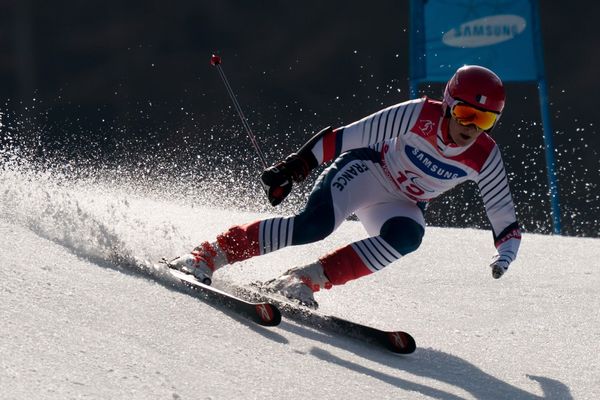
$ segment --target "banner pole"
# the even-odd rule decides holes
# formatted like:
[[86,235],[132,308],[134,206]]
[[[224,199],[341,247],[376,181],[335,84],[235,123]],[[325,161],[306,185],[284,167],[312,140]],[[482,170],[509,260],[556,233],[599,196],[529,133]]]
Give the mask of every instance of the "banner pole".
[[547,166],[547,173],[551,206],[551,212],[553,224],[553,233],[561,235],[561,230],[560,209],[558,187],[558,182],[556,172],[556,164],[554,156],[554,148],[553,137],[548,106],[548,102],[547,87],[545,79],[540,79],[538,86],[542,119],[543,134],[545,145],[545,154]]
[[548,96],[542,45],[541,26],[538,0],[531,0],[534,27],[534,39],[536,42],[536,60],[538,76],[538,88],[542,121],[543,135],[545,146],[545,155],[547,167],[547,177],[548,181],[551,206],[551,214],[554,234],[561,234],[562,230],[561,225],[560,205],[558,187],[558,181],[556,173],[556,164],[554,156],[555,150],[553,140],[553,132],[551,124],[551,117],[548,105]]
[[424,44],[425,38],[424,25],[424,7],[423,0],[410,0],[410,21],[409,44],[409,95],[412,100],[418,97],[418,85],[420,81],[425,75],[425,68],[424,63],[425,53]]

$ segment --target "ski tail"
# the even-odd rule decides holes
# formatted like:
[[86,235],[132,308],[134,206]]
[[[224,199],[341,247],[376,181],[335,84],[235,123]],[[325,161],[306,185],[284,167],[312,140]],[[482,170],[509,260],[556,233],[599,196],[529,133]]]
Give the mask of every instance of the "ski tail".
[[276,326],[280,324],[282,316],[280,311],[277,306],[268,302],[264,301],[251,302],[229,293],[207,285],[199,281],[193,276],[177,270],[169,269],[170,273],[189,287],[200,294],[201,298],[213,304],[218,304],[260,325],[267,326]]
[[312,328],[352,338],[364,343],[369,343],[388,350],[396,354],[412,354],[416,349],[416,343],[414,338],[408,333],[404,331],[387,331],[355,322],[332,316],[325,315],[281,297],[257,290],[257,286],[242,286],[232,285],[229,289],[238,296],[249,300],[267,302],[276,306],[285,317]]

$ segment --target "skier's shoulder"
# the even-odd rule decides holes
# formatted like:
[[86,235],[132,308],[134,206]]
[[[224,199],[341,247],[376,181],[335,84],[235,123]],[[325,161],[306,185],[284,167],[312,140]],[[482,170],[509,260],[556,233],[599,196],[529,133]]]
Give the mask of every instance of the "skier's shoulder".
[[424,107],[432,109],[439,108],[440,112],[442,107],[442,102],[437,100],[432,99],[426,96],[422,96],[422,97],[414,99],[410,99],[396,104],[392,107],[404,106],[402,107],[422,108]]
[[435,137],[441,123],[443,112],[442,103],[424,96],[423,97],[403,103],[412,108],[403,114],[404,118],[408,123],[404,125],[405,129],[405,133],[410,133],[426,139],[431,137]]
[[436,122],[443,114],[442,103],[441,101],[431,99],[424,95],[422,98],[412,99],[397,103],[383,109],[378,113],[374,115],[381,113],[393,113],[400,116],[404,119],[408,118],[414,122],[418,119],[426,118]]
[[442,102],[437,100],[432,99],[426,96],[424,96],[418,99],[410,100],[404,103],[408,107],[412,107],[413,115],[415,122],[420,121],[429,121],[437,125],[443,115],[443,111]]

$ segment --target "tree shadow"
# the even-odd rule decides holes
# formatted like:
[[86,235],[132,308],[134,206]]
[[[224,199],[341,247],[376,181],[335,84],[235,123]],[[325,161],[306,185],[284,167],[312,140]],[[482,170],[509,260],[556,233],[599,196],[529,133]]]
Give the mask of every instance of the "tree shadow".
[[[387,351],[368,346],[355,340],[333,335],[329,335],[297,325],[285,324],[282,328],[307,338],[342,349],[355,354],[362,358],[418,376],[435,380],[462,389],[478,399],[503,399],[520,400],[543,399],[569,400],[573,399],[569,388],[561,382],[550,378],[527,375],[531,380],[538,381],[544,395],[539,396],[514,386],[485,372],[476,366],[461,358],[435,349],[418,349],[412,355],[406,356],[393,355]],[[323,349],[312,347],[310,354],[322,360],[374,378],[407,391],[417,392],[435,399],[452,400],[462,398],[442,390],[378,371],[372,369],[353,361],[345,360]]]
[[454,400],[459,400],[463,398],[439,389],[434,388],[429,386],[417,383],[395,376],[374,370],[356,363],[344,360],[324,350],[314,347],[310,350],[310,354],[324,361],[335,364],[363,375],[366,375],[379,380],[395,387],[412,392],[417,392],[435,399]]

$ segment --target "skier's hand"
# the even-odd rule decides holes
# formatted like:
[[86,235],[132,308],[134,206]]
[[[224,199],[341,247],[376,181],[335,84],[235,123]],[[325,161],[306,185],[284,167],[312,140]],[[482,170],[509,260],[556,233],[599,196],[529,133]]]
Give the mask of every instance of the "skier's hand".
[[508,270],[509,264],[507,261],[497,259],[491,263],[490,266],[492,271],[492,275],[494,279],[498,279],[503,276],[506,271]]
[[300,182],[304,180],[310,171],[310,169],[306,161],[294,153],[289,156],[284,160],[266,169],[261,176],[261,182],[271,204],[275,206],[281,203],[289,194],[292,188],[293,182]]

